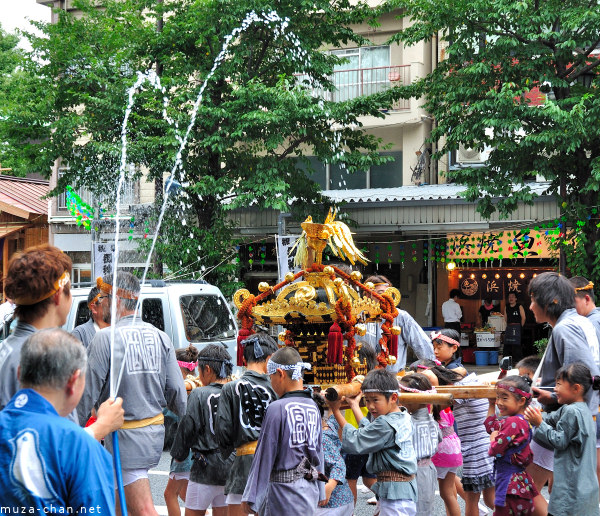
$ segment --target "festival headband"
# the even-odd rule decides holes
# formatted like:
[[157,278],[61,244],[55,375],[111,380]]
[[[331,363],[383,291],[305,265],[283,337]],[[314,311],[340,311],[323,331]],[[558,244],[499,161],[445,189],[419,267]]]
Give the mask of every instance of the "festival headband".
[[392,390],[372,389],[363,389],[362,392],[365,393],[396,393],[399,391],[397,390]]
[[447,336],[440,333],[432,332],[430,336],[430,337],[432,341],[436,340],[440,340],[450,344],[460,346],[459,342]]
[[92,307],[90,306],[97,302],[101,294],[101,292],[100,292],[88,303],[88,307]]
[[220,362],[222,363],[220,371],[218,376],[222,379],[227,377],[226,370],[226,366],[230,366],[233,367],[233,364],[230,359],[218,358],[207,357],[199,356],[196,363],[202,363],[204,364],[208,362]]
[[264,356],[264,352],[260,344],[259,338],[257,336],[253,336],[243,341],[242,344],[244,347],[251,343],[254,347],[254,357],[258,359]]
[[294,364],[284,365],[277,363],[270,359],[267,364],[267,375],[271,375],[275,373],[279,369],[286,371],[289,370],[293,370],[292,380],[299,380],[302,378],[302,374],[303,370],[311,370],[312,366],[310,363],[300,361]]
[[58,292],[62,288],[69,284],[70,280],[70,276],[69,272],[65,271],[63,273],[55,282],[52,289],[49,293],[45,294],[38,298],[34,298],[25,296],[21,297],[17,297],[12,300],[15,305],[29,306],[34,305],[49,298]]
[[[120,288],[116,288],[116,293],[117,297],[124,299],[128,299],[137,300],[140,293],[136,294],[132,291]],[[111,295],[113,294],[113,286],[107,283],[105,283],[101,277],[97,277],[97,286],[100,290],[106,294]]]
[[527,399],[531,399],[531,393],[528,393],[520,389],[508,384],[503,383],[500,383],[496,384],[496,389],[503,389],[526,398]]
[[374,287],[384,285],[389,285],[389,283],[385,282],[381,282],[377,283],[374,283],[373,285]]
[[187,369],[193,372],[197,366],[198,364],[198,362],[197,361],[193,362],[188,362],[176,360],[179,366]]
[[421,390],[414,388],[409,387],[399,382],[399,389],[408,392],[416,393],[433,394],[437,392],[434,386],[432,386],[432,389],[428,390]]
[[576,287],[575,289],[576,293],[578,291],[589,290],[593,290],[594,286],[594,283],[591,281],[589,281],[588,284],[582,287]]

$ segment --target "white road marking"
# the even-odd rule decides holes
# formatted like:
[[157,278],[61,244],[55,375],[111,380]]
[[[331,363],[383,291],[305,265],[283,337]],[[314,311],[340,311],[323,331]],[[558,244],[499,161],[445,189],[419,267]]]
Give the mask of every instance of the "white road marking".
[[158,470],[154,469],[151,469],[147,471],[149,472],[147,473],[157,475],[167,476],[169,475],[169,471]]

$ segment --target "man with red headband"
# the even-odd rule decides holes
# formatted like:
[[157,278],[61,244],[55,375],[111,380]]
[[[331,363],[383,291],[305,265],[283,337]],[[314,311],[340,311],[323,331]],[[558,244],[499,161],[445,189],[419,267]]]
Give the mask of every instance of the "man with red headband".
[[[70,272],[72,265],[71,259],[58,248],[46,244],[40,246],[32,247],[14,255],[9,263],[7,276],[4,280],[5,294],[15,302],[15,315],[18,319],[18,323],[13,332],[0,346],[0,410],[4,408],[19,389],[19,383],[17,373],[23,343],[33,334],[39,330],[65,325],[72,301],[70,290]],[[98,421],[87,429],[98,441],[119,426],[122,420],[121,400],[114,402],[107,402],[98,410]],[[77,423],[77,415],[74,411],[69,417]]]
[[[87,304],[90,311],[90,319],[84,323],[74,328],[72,335],[79,339],[87,350],[97,331],[110,326],[110,306],[108,302],[109,297],[95,285],[90,291]],[[103,281],[108,281],[108,278],[104,278]]]
[[[152,498],[148,476],[148,470],[156,466],[161,458],[164,441],[164,424],[163,409],[167,407],[180,417],[186,414],[187,394],[171,341],[165,333],[136,317],[136,306],[140,291],[140,284],[136,277],[126,272],[118,272],[114,286],[98,278],[97,285],[103,294],[109,297],[116,296],[116,313],[113,318],[113,326],[97,332],[88,350],[89,358],[85,390],[78,407],[79,421],[86,421],[94,405],[109,396],[111,354],[117,371],[111,371],[116,379],[122,370],[121,380],[116,393],[124,399],[125,422],[118,433],[125,496],[129,512],[132,516],[156,514]],[[112,453],[112,442],[106,441],[107,450]],[[114,342],[111,350],[111,334],[114,334]]]

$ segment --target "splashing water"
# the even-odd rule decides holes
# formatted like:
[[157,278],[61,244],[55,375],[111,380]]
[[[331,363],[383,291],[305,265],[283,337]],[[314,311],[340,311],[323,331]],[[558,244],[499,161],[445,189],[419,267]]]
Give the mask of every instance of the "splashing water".
[[[141,284],[145,283],[147,274],[169,198],[170,192],[177,173],[180,183],[184,173],[182,155],[188,141],[189,136],[195,124],[198,110],[203,98],[203,94],[209,81],[213,76],[218,67],[228,55],[229,47],[238,35],[245,31],[254,23],[260,23],[272,27],[275,40],[283,36],[294,48],[292,54],[305,65],[310,65],[310,59],[308,53],[301,48],[300,42],[293,32],[287,30],[289,23],[289,18],[282,18],[274,11],[258,14],[251,10],[244,19],[241,25],[225,37],[222,49],[214,61],[212,67],[200,89],[192,110],[190,122],[183,136],[179,135],[177,123],[168,117],[167,112],[168,102],[167,98],[163,96],[163,116],[170,124],[175,126],[177,140],[180,145],[166,186],[162,204],[151,245],[144,268]],[[115,231],[115,246],[113,268],[113,285],[116,285],[118,258],[120,199],[120,193],[125,181],[127,158],[127,125],[129,117],[133,108],[135,95],[139,89],[146,81],[164,94],[165,89],[161,86],[159,77],[152,70],[144,74],[138,72],[138,78],[136,82],[128,91],[128,103],[123,122],[121,134],[122,145],[121,160],[116,200]],[[125,362],[124,357],[127,352],[127,348],[123,349],[123,354],[115,358],[115,325],[111,324],[111,366],[110,393],[111,397],[115,397],[122,377]],[[111,297],[111,312],[112,320],[116,322],[116,296]],[[309,76],[308,81],[314,93],[321,86]],[[118,377],[113,377],[114,365],[117,359],[121,360]],[[138,298],[132,324],[134,324],[140,307],[140,301]]]

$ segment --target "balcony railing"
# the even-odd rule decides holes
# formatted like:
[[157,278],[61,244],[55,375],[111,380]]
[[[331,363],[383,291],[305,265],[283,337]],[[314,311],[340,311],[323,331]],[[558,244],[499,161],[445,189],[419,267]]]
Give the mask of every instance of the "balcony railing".
[[[394,86],[410,84],[410,65],[401,65],[397,66],[391,66],[353,69],[336,71],[332,75],[331,79],[336,89],[332,92],[320,90],[318,92],[320,97],[336,102],[346,101],[365,95],[370,95],[384,91]],[[392,110],[406,110],[410,109],[410,101],[407,99],[401,99],[392,106]],[[306,77],[301,75],[299,81]]]

